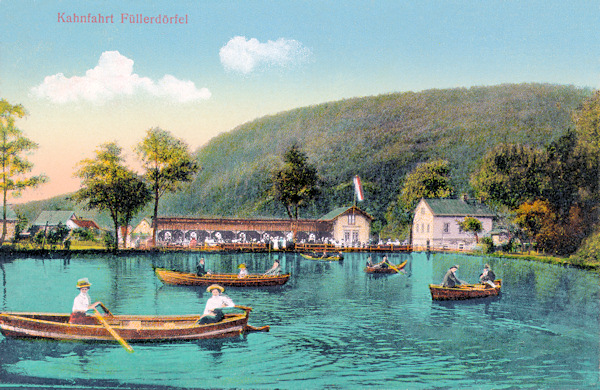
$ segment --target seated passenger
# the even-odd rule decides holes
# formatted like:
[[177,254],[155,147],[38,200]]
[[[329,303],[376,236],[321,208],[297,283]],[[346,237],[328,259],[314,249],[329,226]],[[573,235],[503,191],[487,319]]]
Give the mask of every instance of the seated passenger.
[[234,307],[235,305],[233,301],[228,297],[220,294],[225,291],[222,286],[214,284],[207,288],[207,292],[210,292],[212,295],[207,301],[203,314],[197,322],[199,324],[207,324],[219,322],[225,317],[221,309],[225,307]]
[[244,278],[248,276],[248,271],[245,264],[243,263],[238,266],[238,267],[240,270],[238,276],[238,278]]

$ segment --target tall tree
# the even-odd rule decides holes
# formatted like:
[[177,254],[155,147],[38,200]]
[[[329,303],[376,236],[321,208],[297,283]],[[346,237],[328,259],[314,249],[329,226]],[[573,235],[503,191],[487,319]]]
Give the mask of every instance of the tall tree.
[[143,181],[132,171],[123,165],[122,149],[116,143],[112,142],[101,145],[97,150],[95,158],[81,161],[76,176],[82,180],[82,188],[75,193],[72,198],[79,203],[85,203],[86,209],[95,209],[101,211],[106,211],[110,214],[114,227],[114,249],[118,248],[118,230],[121,223],[128,225],[133,215],[151,200],[150,192]]
[[496,147],[488,152],[484,157],[479,168],[471,178],[471,184],[477,195],[496,205],[505,205],[512,209],[527,201],[533,201],[541,196],[545,179],[543,164],[545,156],[543,152],[521,145],[508,145],[504,144]]
[[37,144],[28,138],[24,136],[23,132],[15,126],[15,119],[24,117],[26,113],[22,105],[12,105],[3,98],[0,102],[0,166],[1,170],[0,183],[0,189],[2,190],[3,204],[3,216],[2,233],[0,237],[0,243],[4,242],[6,238],[7,228],[7,199],[9,194],[16,198],[21,195],[22,190],[32,187],[36,187],[41,184],[47,182],[48,178],[44,175],[28,176],[26,175],[33,170],[33,164],[22,155],[38,148]]
[[444,160],[436,160],[418,165],[415,169],[406,176],[399,198],[400,204],[407,210],[412,211],[421,198],[447,198],[452,196],[454,192],[450,175],[450,165],[448,161]]
[[271,192],[272,196],[283,204],[290,219],[298,219],[299,215],[299,208],[305,206],[315,199],[319,193],[318,185],[319,179],[318,173],[316,167],[309,163],[307,155],[299,149],[297,145],[293,145],[285,153],[283,157],[284,163],[283,167],[277,170],[272,173],[272,183]]
[[190,182],[200,168],[198,164],[191,154],[188,149],[188,145],[183,141],[174,137],[170,132],[156,127],[148,130],[145,137],[138,145],[136,149],[138,156],[142,162],[146,171],[146,179],[149,183],[154,197],[153,226],[153,243],[156,243],[156,222],[158,215],[159,200],[165,193],[177,191],[183,183]]

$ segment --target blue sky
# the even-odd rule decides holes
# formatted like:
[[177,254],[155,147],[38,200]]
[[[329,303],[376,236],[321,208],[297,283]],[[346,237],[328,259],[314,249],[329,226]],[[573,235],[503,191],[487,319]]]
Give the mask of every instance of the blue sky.
[[[253,119],[298,107],[354,97],[399,92],[507,83],[540,82],[599,88],[600,74],[600,1],[248,1],[64,1],[0,0],[0,19],[3,29],[0,58],[0,97],[25,106],[30,115],[17,123],[41,148],[29,158],[36,164],[36,171],[48,174],[52,182],[25,194],[22,200],[45,198],[77,189],[79,182],[72,176],[77,162],[92,155],[95,148],[103,142],[118,141],[134,162],[132,149],[150,127],[159,126],[186,140],[194,150],[215,136]],[[187,17],[188,24],[121,24],[122,13],[150,16]],[[62,23],[57,15],[65,16],[112,15],[114,23]]]

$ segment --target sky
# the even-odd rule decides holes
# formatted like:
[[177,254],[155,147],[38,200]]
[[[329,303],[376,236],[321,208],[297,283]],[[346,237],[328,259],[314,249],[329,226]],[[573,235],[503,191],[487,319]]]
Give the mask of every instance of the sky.
[[24,106],[29,115],[17,121],[17,126],[40,147],[27,158],[35,164],[32,174],[46,173],[50,181],[36,189],[26,190],[20,198],[8,200],[13,203],[44,199],[78,190],[80,183],[74,175],[78,162],[94,156],[94,151],[103,143],[115,141],[123,148],[132,169],[139,166],[133,149],[151,127],[159,127],[186,141],[192,151],[206,144],[210,139],[254,119],[296,108],[349,98],[410,91],[530,82],[574,85],[599,89],[600,77],[600,1],[520,1],[492,0],[470,1],[351,1],[154,0],[150,1],[74,0],[0,0],[0,98]]

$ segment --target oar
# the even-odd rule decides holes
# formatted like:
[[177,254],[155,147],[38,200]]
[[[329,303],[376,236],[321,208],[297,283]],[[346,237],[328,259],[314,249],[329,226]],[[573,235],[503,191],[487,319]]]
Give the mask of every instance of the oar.
[[95,314],[94,315],[115,339],[122,345],[124,349],[131,353],[133,353],[134,352],[131,346],[120,336],[118,334],[106,321],[101,315],[98,310],[94,307]]
[[99,302],[99,304],[105,312],[107,314],[112,317],[113,315],[110,311],[103,303]]

